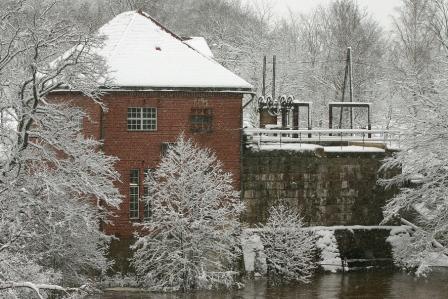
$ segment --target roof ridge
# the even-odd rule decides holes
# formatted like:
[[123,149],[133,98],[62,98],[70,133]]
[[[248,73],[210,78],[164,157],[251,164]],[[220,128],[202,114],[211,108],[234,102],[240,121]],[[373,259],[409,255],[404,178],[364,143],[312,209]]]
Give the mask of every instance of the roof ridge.
[[98,30],[107,37],[103,46],[98,48],[98,53],[104,57],[111,71],[115,86],[135,88],[163,88],[167,89],[178,88],[187,88],[191,89],[202,88],[209,90],[249,90],[253,87],[243,79],[210,57],[190,45],[182,38],[162,25],[156,20],[144,12],[134,10],[120,14]]
[[115,45],[111,52],[109,53],[108,57],[111,58],[115,55],[116,50],[121,43],[123,39],[124,39],[126,35],[129,30],[129,29],[134,22],[136,17],[137,16],[133,15],[131,20],[129,21],[128,25],[127,25],[125,30],[123,31],[119,40]]
[[188,44],[184,42],[185,40],[181,37],[176,34],[147,13],[139,9],[137,13],[149,19],[162,29],[177,39],[183,44],[189,48],[202,56],[210,61],[222,66],[222,65],[213,58],[207,56]]
[[158,21],[147,13],[142,11],[140,8],[137,12],[139,14],[149,19],[153,22],[158,26],[171,35],[180,41],[183,42],[183,39]]

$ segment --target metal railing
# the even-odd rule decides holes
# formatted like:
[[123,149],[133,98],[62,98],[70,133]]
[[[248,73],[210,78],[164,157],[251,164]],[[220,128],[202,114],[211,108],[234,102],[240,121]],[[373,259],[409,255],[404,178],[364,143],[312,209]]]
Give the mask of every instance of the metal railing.
[[369,130],[365,129],[310,129],[312,130],[302,129],[297,130],[289,129],[271,129],[247,128],[243,130],[247,144],[253,144],[259,146],[263,144],[289,144],[294,143],[298,144],[305,143],[311,144],[340,145],[347,143],[347,145],[360,145],[364,146],[375,145],[383,145],[390,148],[400,148],[400,131],[376,129]]

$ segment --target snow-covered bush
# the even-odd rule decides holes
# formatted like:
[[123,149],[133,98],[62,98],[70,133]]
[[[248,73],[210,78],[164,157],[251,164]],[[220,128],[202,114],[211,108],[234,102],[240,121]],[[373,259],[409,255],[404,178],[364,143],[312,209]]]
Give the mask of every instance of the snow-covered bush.
[[426,254],[426,246],[432,242],[426,240],[427,236],[426,234],[418,234],[411,236],[410,232],[401,228],[400,230],[392,230],[390,235],[387,240],[392,246],[392,251],[394,259],[394,263],[398,266],[404,269],[411,270],[415,269],[419,267]]
[[395,265],[407,271],[415,272],[417,276],[426,276],[430,271],[432,266],[440,267],[448,267],[448,258],[443,247],[438,248],[434,246],[434,239],[426,232],[420,229],[411,229],[413,228],[403,226],[392,230],[387,240],[391,246]]
[[293,281],[308,282],[316,267],[316,238],[313,232],[303,228],[303,224],[299,214],[284,205],[272,206],[269,212],[270,214],[267,223],[261,227],[260,237],[264,246],[264,252],[266,256],[269,277],[274,280],[280,279],[283,281]]
[[135,252],[132,263],[143,286],[156,290],[186,290],[203,288],[208,289],[221,286],[229,287],[233,284],[236,273],[232,271],[236,259],[240,256],[239,243],[240,226],[238,220],[242,208],[237,191],[233,189],[231,174],[223,171],[221,164],[210,150],[201,148],[181,135],[173,146],[169,147],[158,168],[146,178],[145,183],[149,193],[145,199],[151,207],[151,218],[142,225],[143,234],[139,237],[134,246]]

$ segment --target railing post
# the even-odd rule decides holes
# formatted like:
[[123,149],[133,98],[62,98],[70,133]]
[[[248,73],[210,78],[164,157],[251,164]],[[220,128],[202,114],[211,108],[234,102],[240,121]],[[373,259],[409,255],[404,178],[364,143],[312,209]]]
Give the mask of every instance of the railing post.
[[279,137],[279,139],[280,143],[279,141],[280,145],[280,149],[282,145],[282,135],[280,132]]
[[342,144],[343,140],[342,136],[343,134],[342,131],[340,135],[341,139],[340,143],[341,149],[342,151]]
[[[333,107],[330,103],[329,110],[329,127],[330,131],[332,129],[333,117],[332,112]],[[332,136],[331,132],[329,135],[330,136]]]
[[363,131],[362,135],[363,141],[363,150],[365,146],[365,134]]

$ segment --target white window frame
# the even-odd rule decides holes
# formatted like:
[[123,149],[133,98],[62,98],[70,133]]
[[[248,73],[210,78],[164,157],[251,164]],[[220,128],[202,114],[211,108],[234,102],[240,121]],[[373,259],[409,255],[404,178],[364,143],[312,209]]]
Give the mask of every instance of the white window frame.
[[[157,120],[158,112],[156,107],[128,107],[127,114],[127,130],[130,131],[157,131]],[[153,114],[154,114],[154,117],[144,117],[144,109],[150,109],[154,111],[148,113]],[[144,128],[144,124],[145,120],[148,123],[145,125],[149,125],[152,127],[150,128]],[[139,115],[136,117],[130,116],[134,113],[136,113]],[[131,109],[136,109],[140,111],[131,111]],[[131,126],[138,126],[138,128],[134,128]],[[133,121],[135,122],[133,123],[129,123]]]
[[[135,220],[140,218],[139,215],[139,209],[140,193],[139,195],[140,189],[140,169],[131,169],[130,172],[129,179],[130,177],[129,186],[129,219]],[[132,181],[132,177],[133,171],[137,171],[137,183],[133,182]],[[134,195],[138,195],[137,196],[135,204],[136,204],[136,209],[132,208],[133,203],[132,198]]]
[[[143,219],[146,220],[150,219],[152,214],[151,208],[151,204],[150,203],[146,201],[145,196],[146,198],[149,194],[149,185],[148,187],[145,183],[143,189],[143,202],[144,208],[143,215]],[[146,181],[148,175],[153,175],[153,172],[156,170],[153,168],[146,168],[144,172],[145,176],[144,180]]]

